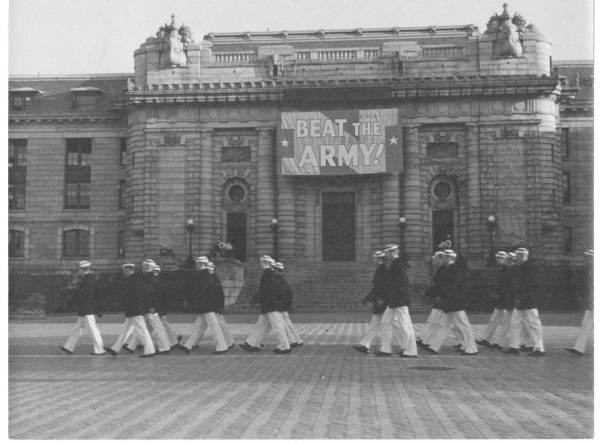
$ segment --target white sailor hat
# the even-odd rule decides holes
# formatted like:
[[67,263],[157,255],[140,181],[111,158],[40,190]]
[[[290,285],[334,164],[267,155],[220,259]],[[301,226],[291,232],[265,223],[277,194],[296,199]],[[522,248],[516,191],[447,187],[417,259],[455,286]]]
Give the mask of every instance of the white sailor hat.
[[445,254],[444,251],[440,250],[438,250],[433,254],[432,258],[438,258],[444,255]]
[[373,253],[372,257],[377,258],[381,258],[385,257],[385,252],[380,250],[378,250]]
[[196,263],[208,264],[210,262],[207,256],[200,256],[196,258]]
[[456,258],[457,256],[457,254],[451,249],[447,249],[443,251],[443,253],[444,255],[449,257]]
[[525,248],[521,247],[522,248],[518,248],[515,250],[515,254],[529,254],[529,250]]
[[503,251],[499,251],[495,253],[495,256],[498,258],[508,258],[509,256],[507,252]]
[[393,243],[386,245],[384,249],[385,252],[391,251],[399,249],[398,245]]
[[267,262],[267,263],[271,264],[275,263],[275,261],[271,256],[267,255],[263,255],[258,259],[261,261]]
[[124,263],[122,266],[123,269],[128,268],[135,268],[135,265],[136,264],[128,262],[130,263]]
[[157,271],[159,272],[161,271],[161,267],[159,265],[155,264],[153,264],[152,269],[153,271]]
[[83,260],[79,262],[79,268],[87,268],[91,267],[92,263],[90,261],[86,260]]
[[152,266],[156,264],[153,259],[147,259],[142,262],[142,265],[148,265]]
[[213,262],[209,261],[208,260],[207,265],[210,268],[214,268],[215,266]]
[[517,255],[513,252],[509,252],[508,255],[509,259],[514,260],[516,256]]
[[279,270],[283,270],[284,269],[284,265],[280,262],[274,262],[271,266]]
[[594,254],[594,250],[590,249],[587,249],[584,254],[588,256],[593,256]]

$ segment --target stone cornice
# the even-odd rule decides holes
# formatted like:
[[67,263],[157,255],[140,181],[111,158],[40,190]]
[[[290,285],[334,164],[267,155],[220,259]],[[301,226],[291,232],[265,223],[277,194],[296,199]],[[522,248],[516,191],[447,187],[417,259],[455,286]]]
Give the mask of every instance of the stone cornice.
[[127,98],[129,106],[136,105],[158,103],[209,103],[232,102],[274,102],[286,100],[288,94],[304,90],[313,91],[328,91],[346,89],[362,90],[371,89],[385,92],[389,99],[488,96],[515,95],[560,95],[560,86],[556,77],[524,75],[522,76],[490,76],[435,78],[401,78],[306,80],[277,80],[173,84],[152,85],[128,89]]
[[112,112],[114,113],[92,114],[88,115],[72,114],[28,114],[22,113],[9,115],[9,123],[12,124],[44,124],[67,123],[112,123],[126,120],[126,112]]

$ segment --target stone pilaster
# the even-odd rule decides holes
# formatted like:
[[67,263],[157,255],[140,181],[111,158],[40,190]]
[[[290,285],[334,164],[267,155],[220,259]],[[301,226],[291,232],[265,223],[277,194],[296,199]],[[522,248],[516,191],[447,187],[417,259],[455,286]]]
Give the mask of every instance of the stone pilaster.
[[409,259],[417,260],[423,257],[423,226],[421,206],[421,188],[420,165],[419,130],[418,124],[404,128],[405,134],[405,149],[403,215],[407,221],[405,232],[405,248],[406,254]]
[[198,180],[199,192],[198,196],[199,204],[199,211],[197,223],[197,232],[196,237],[198,250],[203,254],[208,252],[215,241],[214,213],[219,210],[213,207],[213,131],[210,129],[202,129],[200,134],[199,155],[199,182]]
[[468,206],[467,219],[467,245],[465,247],[467,257],[471,260],[484,259],[483,241],[486,234],[483,228],[483,223],[481,208],[480,158],[479,154],[480,150],[479,141],[479,128],[477,124],[473,123],[466,123],[467,143],[466,149],[467,155],[467,202]]
[[381,228],[383,243],[400,242],[400,238],[398,221],[400,214],[400,182],[399,173],[393,173],[384,176],[382,180],[381,219]]
[[277,213],[279,229],[279,255],[281,259],[287,259],[295,257],[296,253],[296,232],[295,203],[296,199],[294,178],[289,176],[284,176],[277,174]]
[[158,141],[153,139],[147,142],[143,159],[143,191],[142,198],[144,237],[144,256],[151,257],[158,254],[158,232],[157,213],[158,207],[157,196],[158,186],[157,188],[158,176]]
[[274,202],[275,200],[274,188],[275,182],[275,166],[274,143],[273,130],[262,128],[258,130],[258,164],[257,169],[258,173],[257,184],[257,214],[255,228],[256,249],[259,255],[264,254],[272,254],[273,250],[273,237],[271,229],[271,221],[275,214]]

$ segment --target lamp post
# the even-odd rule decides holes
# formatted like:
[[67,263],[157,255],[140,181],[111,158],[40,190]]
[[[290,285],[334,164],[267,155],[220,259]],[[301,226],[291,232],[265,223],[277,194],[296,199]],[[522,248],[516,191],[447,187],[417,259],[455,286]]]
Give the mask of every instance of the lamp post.
[[405,236],[405,232],[407,221],[405,217],[404,216],[400,216],[398,220],[399,229],[400,233],[400,250],[403,257],[405,256],[405,241],[404,243]]
[[271,228],[273,235],[273,258],[277,260],[278,256],[278,231],[279,227],[278,225],[278,221],[276,217],[273,217],[271,221]]
[[190,269],[195,268],[195,261],[192,254],[192,234],[195,229],[195,225],[193,219],[189,218],[187,221],[185,228],[188,233],[188,256],[186,260],[186,267]]
[[492,265],[493,264],[495,255],[494,250],[494,229],[496,225],[496,219],[494,215],[489,215],[487,219],[487,223],[489,235],[489,242],[490,250],[488,260],[488,264]]

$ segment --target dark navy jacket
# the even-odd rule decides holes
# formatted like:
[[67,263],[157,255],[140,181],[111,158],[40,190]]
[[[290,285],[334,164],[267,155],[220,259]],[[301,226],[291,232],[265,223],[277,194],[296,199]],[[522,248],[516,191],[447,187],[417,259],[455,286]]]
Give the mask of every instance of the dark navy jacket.
[[410,305],[410,298],[408,284],[408,280],[405,263],[402,258],[398,257],[392,261],[388,270],[387,271],[385,280],[386,296],[387,307],[394,308]]

